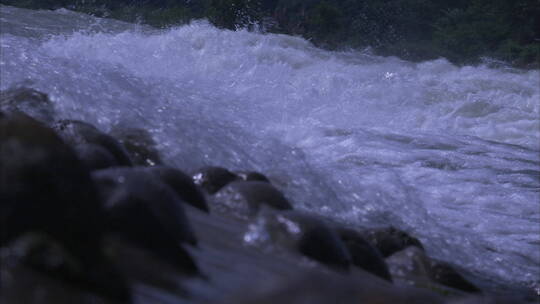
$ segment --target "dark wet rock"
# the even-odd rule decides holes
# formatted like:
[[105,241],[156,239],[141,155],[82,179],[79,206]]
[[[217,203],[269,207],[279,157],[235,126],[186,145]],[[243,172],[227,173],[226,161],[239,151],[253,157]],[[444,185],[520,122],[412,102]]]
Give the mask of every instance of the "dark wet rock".
[[98,247],[103,230],[104,215],[102,206],[98,199],[95,187],[86,168],[80,161],[73,150],[62,141],[52,129],[24,114],[12,114],[0,119],[0,200],[0,222],[2,226],[0,246],[28,231],[41,231],[50,235],[81,256],[85,256],[89,252]]
[[[20,237],[0,250],[0,272],[4,273],[1,288],[4,292],[9,293],[18,288],[17,286],[25,281],[25,270],[27,275],[41,276],[58,281],[66,287],[80,290],[89,293],[95,293],[101,296],[125,303],[131,302],[131,293],[125,280],[104,257],[95,257],[90,264],[88,260],[84,261],[72,254],[61,244],[46,235],[38,233],[29,233]],[[23,291],[23,293],[35,293],[35,286]],[[40,290],[41,294],[55,293],[55,290]],[[39,298],[38,294],[33,295]]]
[[410,246],[403,250],[397,252],[388,257],[386,260],[390,272],[395,279],[396,277],[403,278],[410,278],[412,277],[424,279],[426,281],[430,281],[430,269],[429,258],[425,255],[424,251],[414,246]]
[[299,241],[298,250],[303,254],[311,258],[329,266],[341,269],[348,269],[350,261],[350,256],[348,256],[343,245],[339,244],[337,236],[327,227],[323,226],[315,222],[313,223],[307,223],[304,229],[304,234]]
[[279,210],[285,210],[292,209],[292,206],[282,193],[269,183],[256,181],[237,181],[229,184],[216,193],[212,202],[212,207],[220,211],[242,216],[250,216],[255,215],[262,206],[266,206]]
[[171,168],[170,167],[157,166],[145,169],[149,172],[153,174],[166,184],[183,200],[187,203],[203,211],[208,212],[209,210],[204,195],[195,184],[190,176],[177,169]]
[[113,167],[118,166],[118,162],[111,152],[102,146],[93,144],[81,144],[81,145],[74,146],[78,156],[88,169],[93,171],[94,170],[104,169]]
[[197,266],[189,254],[181,245],[185,243],[196,245],[196,239],[185,215],[182,201],[169,186],[157,179],[150,173],[138,168],[115,168],[95,171],[92,175],[98,186],[108,215],[108,228],[113,232],[117,233],[136,245],[150,251],[174,265],[179,270],[187,274],[195,274],[199,272]]
[[203,167],[193,174],[193,179],[195,183],[207,192],[211,194],[215,193],[228,184],[233,181],[237,180],[239,178],[235,174],[224,168],[218,167]]
[[52,123],[54,120],[55,113],[53,105],[46,93],[43,93],[31,88],[20,87],[6,90],[0,92],[0,109],[2,112],[9,113],[22,112],[35,119],[45,123]]
[[118,126],[112,129],[110,134],[120,141],[120,142],[125,148],[134,164],[142,166],[154,166],[164,164],[156,147],[156,143],[151,136],[145,129],[134,128]]
[[95,303],[106,304],[131,303],[129,300],[123,301],[92,292],[88,290],[84,290],[66,282],[49,277],[24,266],[9,268],[4,267],[0,272],[4,279],[0,288],[0,303],[5,304],[42,304],[46,303],[63,304],[97,304]]
[[351,262],[351,258],[348,251],[335,230],[316,217],[294,211],[274,212],[267,209],[259,215],[254,224],[250,225],[249,230],[243,239],[249,244],[256,245],[260,245],[269,239],[275,244],[296,251],[305,256],[338,270],[347,270],[350,266]]
[[421,242],[417,239],[411,236],[405,232],[397,229],[393,227],[385,228],[365,230],[360,232],[363,237],[369,242],[376,247],[379,251],[384,257],[388,257],[394,253],[404,249],[410,246],[415,246],[419,248],[423,249]]
[[447,263],[443,261],[431,260],[429,262],[429,273],[432,280],[440,284],[454,288],[460,290],[468,292],[480,292],[481,290],[470,282],[466,280],[463,276],[454,269],[454,267]]
[[387,258],[387,261],[391,274],[396,277],[405,278],[422,282],[434,282],[455,289],[467,292],[481,292],[478,288],[469,282],[450,265],[444,262],[433,260],[426,256],[424,251],[415,246],[411,246],[394,254]]
[[[104,156],[104,150],[108,151],[115,160],[115,166],[131,166],[132,163],[126,151],[118,141],[112,137],[102,132],[91,124],[85,122],[73,120],[62,120],[55,123],[54,128],[62,138],[65,141],[73,147],[78,152],[78,156],[87,164],[91,165],[93,164],[102,165],[106,163],[107,156]],[[91,167],[92,170],[103,169],[99,167]]]
[[352,264],[358,267],[382,278],[389,281],[392,281],[387,265],[379,251],[362,237],[359,233],[351,229],[341,228],[337,230],[341,240],[343,241],[351,256]]
[[270,181],[266,176],[262,174],[257,172],[245,171],[238,171],[234,172],[241,180],[246,181],[257,181],[266,182],[270,183]]

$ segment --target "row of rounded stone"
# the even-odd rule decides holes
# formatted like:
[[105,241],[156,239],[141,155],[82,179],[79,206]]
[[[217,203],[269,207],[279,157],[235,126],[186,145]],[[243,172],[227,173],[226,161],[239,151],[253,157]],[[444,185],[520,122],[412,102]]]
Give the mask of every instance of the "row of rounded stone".
[[[143,130],[131,128],[119,128],[110,135],[85,122],[72,120],[56,120],[52,106],[46,95],[30,89],[16,89],[2,94],[0,101],[0,161],[1,175],[0,202],[2,230],[1,246],[4,253],[23,264],[107,295],[126,300],[130,298],[129,287],[113,264],[103,245],[104,236],[112,234],[172,265],[180,272],[189,275],[200,275],[199,267],[183,246],[197,246],[197,241],[184,210],[186,203],[204,212],[216,212],[240,217],[253,222],[249,226],[274,236],[273,240],[290,249],[339,271],[345,271],[354,265],[391,282],[391,272],[398,275],[409,267],[388,268],[385,257],[396,260],[400,251],[412,246],[417,248],[416,257],[422,256],[421,268],[427,277],[436,282],[469,291],[477,290],[447,264],[430,260],[421,253],[422,246],[418,240],[394,228],[360,231],[328,223],[316,216],[293,210],[293,205],[264,175],[254,172],[234,172],[218,167],[204,167],[190,176],[177,169],[164,166],[151,136]],[[49,262],[52,257],[58,262],[54,265]]]
[[281,246],[285,246],[332,268],[343,271],[351,267],[358,267],[391,282],[393,275],[403,278],[413,276],[421,277],[426,280],[468,292],[476,292],[480,290],[465,279],[448,263],[428,258],[420,241],[406,233],[393,227],[370,229],[357,229],[326,221],[316,215],[293,210],[292,205],[281,192],[271,185],[270,180],[259,172],[232,172],[224,168],[216,167],[207,167],[199,170],[193,176],[195,183],[201,186],[209,197],[210,209],[244,218],[251,219],[250,230],[246,234],[248,243],[261,246],[260,241],[265,242],[270,235],[272,241],[279,242]]

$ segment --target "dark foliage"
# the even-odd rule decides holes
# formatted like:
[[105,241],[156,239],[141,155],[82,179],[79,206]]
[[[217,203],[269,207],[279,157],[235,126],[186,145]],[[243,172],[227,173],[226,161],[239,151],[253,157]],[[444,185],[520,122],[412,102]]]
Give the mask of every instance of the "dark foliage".
[[480,62],[484,56],[508,62],[516,66],[537,68],[540,64],[540,2],[536,0],[473,0],[469,1],[415,0],[364,1],[346,0],[157,0],[0,0],[4,4],[30,8],[51,9],[65,7],[99,16],[108,17],[134,22],[140,21],[158,27],[182,24],[194,19],[205,18],[217,26],[234,30],[240,28],[263,28],[267,31],[302,36],[319,46],[331,49],[372,48],[377,54],[398,56],[410,60],[422,60],[445,57],[457,64],[472,64]]

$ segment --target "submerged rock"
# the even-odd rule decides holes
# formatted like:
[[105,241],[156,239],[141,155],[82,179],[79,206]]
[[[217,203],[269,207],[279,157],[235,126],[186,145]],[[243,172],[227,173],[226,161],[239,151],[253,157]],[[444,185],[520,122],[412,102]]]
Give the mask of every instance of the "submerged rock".
[[208,212],[209,210],[204,195],[195,184],[190,176],[177,169],[171,168],[170,167],[157,166],[145,169],[149,172],[153,174],[172,189],[183,200],[187,203],[203,211]]
[[351,260],[350,254],[349,254],[337,235],[333,230],[316,219],[295,215],[288,217],[289,220],[294,220],[298,224],[299,224],[303,232],[298,244],[298,250],[303,254],[322,263],[335,268],[344,270],[349,268]]
[[360,231],[361,235],[368,241],[377,248],[384,257],[388,257],[394,253],[404,249],[410,246],[415,246],[423,250],[423,246],[419,240],[411,236],[405,232],[397,229],[393,227],[387,228],[375,229]]
[[341,228],[337,230],[340,238],[343,242],[351,255],[352,264],[358,267],[382,278],[389,281],[392,281],[387,265],[379,251],[362,237],[359,233],[351,229]]
[[[115,166],[131,166],[132,163],[126,151],[116,139],[102,132],[91,124],[85,122],[73,120],[61,120],[54,125],[54,127],[61,137],[77,151],[78,155],[90,169],[95,170]],[[113,158],[114,162],[111,166],[110,160]]]
[[[0,272],[3,279],[0,288],[0,299],[4,299],[8,303],[83,303],[95,299],[96,295],[124,303],[131,303],[131,293],[125,280],[107,260],[102,257],[93,259],[91,263],[71,254],[68,249],[53,239],[43,234],[37,233],[28,233],[12,242],[0,250]],[[57,288],[51,288],[46,282],[52,283]],[[31,284],[32,281],[42,282],[37,284]]]
[[414,246],[410,246],[403,250],[397,252],[388,257],[386,261],[392,276],[402,278],[408,278],[412,277],[423,278],[429,281],[430,275],[430,270],[429,259],[422,250]]
[[187,274],[195,274],[199,272],[197,266],[189,254],[181,245],[185,243],[196,245],[196,239],[184,213],[182,200],[166,185],[149,172],[134,168],[115,168],[95,171],[92,175],[98,186],[107,211],[108,221],[107,227],[112,231],[119,234],[134,244],[152,252],[177,267],[177,269]]
[[278,210],[285,210],[292,209],[292,206],[282,193],[269,183],[257,181],[237,181],[229,184],[215,194],[212,207],[218,210],[245,217],[251,216],[255,215],[262,206],[266,206]]
[[6,90],[0,92],[0,109],[2,112],[9,113],[22,112],[35,119],[48,124],[54,122],[55,113],[53,105],[46,93],[43,93],[31,88],[20,87]]
[[212,195],[228,184],[233,181],[238,180],[238,176],[228,170],[224,168],[218,167],[203,167],[196,172],[193,176],[194,182],[208,193]]
[[238,178],[244,181],[257,181],[266,182],[270,183],[270,180],[264,175],[258,172],[246,171],[235,171],[237,172],[233,172],[238,176]]
[[146,130],[135,128],[117,126],[112,130],[110,134],[120,141],[120,142],[125,148],[134,164],[142,166],[154,166],[164,164],[156,147],[156,143],[151,136]]
[[269,245],[264,243],[269,241],[273,245],[278,246],[292,250],[312,259],[338,270],[347,270],[351,263],[351,258],[349,253],[336,231],[317,218],[296,211],[274,212],[268,210],[262,212],[253,224],[249,226],[249,230],[243,238],[249,244],[261,246]]
[[431,279],[436,282],[440,284],[454,288],[460,290],[468,292],[480,292],[481,290],[470,282],[468,281],[459,273],[448,263],[431,259],[429,262],[429,274]]
[[88,169],[93,170],[109,168],[118,166],[119,164],[117,160],[110,151],[102,146],[93,144],[81,144],[74,147],[76,151],[78,156]]
[[45,232],[53,237],[80,256],[85,256],[99,246],[103,230],[104,215],[102,206],[98,199],[95,187],[86,168],[79,160],[74,151],[61,140],[53,130],[25,114],[12,114],[0,119],[0,200],[0,222],[2,226],[0,246],[26,232],[33,231]]
[[459,290],[467,292],[480,292],[478,288],[469,282],[450,265],[441,261],[431,260],[419,247],[411,246],[394,254],[387,258],[387,262],[390,270],[393,276],[408,279],[414,281],[434,282],[446,286]]

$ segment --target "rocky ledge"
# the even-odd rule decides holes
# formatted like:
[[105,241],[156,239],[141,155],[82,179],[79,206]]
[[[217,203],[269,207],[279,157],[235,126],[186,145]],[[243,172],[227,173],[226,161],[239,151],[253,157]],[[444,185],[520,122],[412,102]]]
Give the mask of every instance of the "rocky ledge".
[[258,172],[235,172],[219,167],[205,167],[188,174],[163,162],[151,136],[142,129],[118,126],[109,134],[86,122],[58,118],[46,94],[27,88],[17,88],[0,93],[0,302],[5,303],[369,303],[516,303],[539,300],[533,297],[502,298],[483,291],[468,280],[461,270],[448,263],[430,258],[417,238],[395,228],[361,229],[333,223],[294,208],[294,204],[265,175]]

